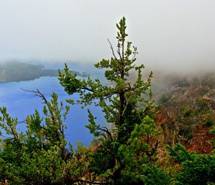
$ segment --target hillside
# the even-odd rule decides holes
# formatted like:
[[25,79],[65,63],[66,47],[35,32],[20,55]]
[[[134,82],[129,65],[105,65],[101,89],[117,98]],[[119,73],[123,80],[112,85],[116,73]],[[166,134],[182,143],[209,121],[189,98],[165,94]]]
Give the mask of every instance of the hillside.
[[[39,65],[27,63],[19,62],[6,62],[8,63],[4,63],[0,64],[0,81],[1,83],[10,82],[16,82],[20,81],[33,80],[40,77],[45,76],[57,76],[58,74],[58,70],[56,69],[48,69],[43,66],[44,65]],[[83,75],[79,73],[74,71],[77,75],[81,76]]]
[[[155,91],[155,96],[159,105],[159,112],[157,116],[157,121],[161,126],[163,130],[163,142],[167,144],[174,145],[179,142],[185,144],[188,150],[202,153],[207,153],[212,151],[213,147],[211,141],[214,136],[210,132],[211,128],[214,126],[215,122],[215,73],[207,73],[199,76],[195,75],[188,76],[184,75],[185,76],[169,75],[159,76],[159,80],[155,81],[154,87]],[[164,87],[162,85],[164,81],[168,84]]]

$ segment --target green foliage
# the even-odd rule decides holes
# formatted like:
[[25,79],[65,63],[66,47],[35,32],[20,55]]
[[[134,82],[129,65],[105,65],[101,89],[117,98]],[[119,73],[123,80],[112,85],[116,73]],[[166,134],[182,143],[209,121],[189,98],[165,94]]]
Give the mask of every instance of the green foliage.
[[[6,108],[1,108],[0,123],[2,134],[7,134],[7,138],[2,140],[2,144],[0,152],[0,182],[7,179],[11,185],[19,185],[30,184],[34,185],[61,184],[72,183],[77,178],[77,174],[82,175],[80,169],[84,165],[73,164],[78,166],[71,171],[72,168],[71,161],[78,161],[76,156],[73,155],[73,150],[68,150],[66,147],[66,141],[64,133],[65,129],[64,121],[69,110],[69,107],[59,103],[57,95],[54,92],[50,101],[49,102],[39,90],[34,92],[37,96],[41,97],[44,103],[43,114],[42,117],[36,109],[35,114],[27,116],[26,121],[26,132],[20,132],[17,130],[18,120],[11,117],[8,115]],[[67,170],[70,165],[71,169]],[[80,153],[77,150],[76,154]],[[73,172],[74,176],[70,173]]]
[[17,124],[18,124],[18,120],[11,117],[10,116],[7,112],[7,110],[4,106],[3,108],[0,108],[0,112],[2,116],[0,118],[0,126],[4,131],[7,135],[11,135],[12,138],[10,139],[13,139],[17,141],[18,141],[19,136],[16,130]]
[[195,184],[202,185],[207,185],[213,183],[215,183],[215,155],[213,154],[199,154],[191,153],[187,152],[185,148],[181,145],[177,145],[174,149],[170,149],[170,153],[176,161],[180,163],[181,167],[180,171],[176,174],[175,183],[175,184],[180,185],[197,185]]
[[133,185],[134,184],[144,184],[148,185],[155,184],[165,185],[169,184],[169,179],[166,173],[158,167],[154,161],[156,161],[156,154],[157,150],[158,142],[153,140],[158,134],[156,129],[154,120],[147,116],[143,120],[141,124],[135,126],[135,127],[131,134],[127,144],[121,145],[119,149],[120,157],[124,159],[125,166],[122,171],[122,179],[120,179],[120,184],[124,183]]

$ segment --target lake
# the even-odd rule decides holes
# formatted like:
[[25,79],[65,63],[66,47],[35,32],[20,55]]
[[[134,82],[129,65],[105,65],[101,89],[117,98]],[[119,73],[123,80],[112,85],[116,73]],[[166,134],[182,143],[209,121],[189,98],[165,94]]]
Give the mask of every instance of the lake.
[[[49,100],[52,92],[56,92],[58,95],[60,100],[64,100],[69,97],[64,91],[60,85],[56,77],[41,77],[41,78],[29,81],[13,82],[0,84],[0,106],[6,106],[11,116],[18,118],[20,122],[24,121],[27,115],[33,114],[36,108],[41,114],[43,105],[40,99],[33,94],[25,91],[22,89],[32,90],[39,89]],[[76,147],[76,144],[80,142],[85,145],[89,145],[92,140],[92,136],[88,130],[85,126],[88,122],[87,109],[82,109],[80,105],[72,105],[71,109],[66,122],[67,128],[65,133],[67,138],[72,145]],[[97,118],[99,123],[103,123],[102,111],[98,108],[93,105],[88,107],[94,114]],[[20,124],[18,127],[19,130],[24,131],[25,128],[24,124]],[[76,100],[80,97],[76,94],[71,97]]]

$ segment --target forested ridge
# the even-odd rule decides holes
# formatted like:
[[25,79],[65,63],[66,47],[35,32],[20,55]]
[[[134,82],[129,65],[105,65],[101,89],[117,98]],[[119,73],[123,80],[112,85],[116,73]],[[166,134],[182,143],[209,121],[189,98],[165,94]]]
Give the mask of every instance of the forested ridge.
[[[0,151],[0,185],[70,185],[87,184],[110,185],[210,185],[215,184],[215,166],[214,141],[215,137],[214,116],[215,111],[213,75],[209,74],[200,78],[182,78],[168,81],[168,88],[164,91],[153,93],[153,73],[151,72],[146,75],[143,64],[138,65],[136,61],[137,49],[128,39],[126,20],[124,16],[116,25],[117,30],[115,47],[109,40],[110,50],[113,56],[109,59],[103,59],[94,66],[99,70],[103,70],[107,83],[103,83],[100,79],[84,78],[79,78],[66,64],[64,69],[59,71],[58,78],[60,83],[71,98],[67,99],[64,103],[59,101],[57,94],[53,93],[49,101],[39,89],[31,92],[40,98],[44,106],[42,115],[36,109],[34,114],[27,116],[25,121],[26,131],[20,132],[18,128],[19,120],[10,116],[6,107],[0,108],[0,126],[1,130]],[[102,109],[106,123],[99,123],[92,112],[88,109],[88,122],[86,126],[94,137],[93,141],[90,146],[79,145],[75,149],[65,137],[65,121],[73,103],[79,103],[85,109],[87,105],[94,104]],[[79,100],[75,102],[71,96],[77,92],[80,96]]]
[[33,80],[40,77],[45,76],[57,76],[58,73],[57,70],[49,69],[45,69],[44,66],[25,63],[21,62],[14,61],[10,61],[5,63],[0,64],[0,82],[16,82],[20,81]]
[[[33,80],[42,77],[47,76],[51,76],[55,77],[58,76],[58,70],[56,69],[50,69],[46,68],[42,65],[32,64],[24,62],[14,61],[9,61],[0,64],[0,83],[15,82]],[[86,77],[87,75],[87,73],[81,73],[74,71],[72,72],[76,74],[79,76]]]

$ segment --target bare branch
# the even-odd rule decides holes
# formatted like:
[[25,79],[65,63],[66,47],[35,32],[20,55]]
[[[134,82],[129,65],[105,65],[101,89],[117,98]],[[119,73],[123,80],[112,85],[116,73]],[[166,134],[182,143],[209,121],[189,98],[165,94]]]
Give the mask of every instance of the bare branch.
[[112,52],[112,54],[116,60],[118,60],[115,53],[113,46],[109,39],[107,39],[108,42],[111,50]]
[[50,104],[43,93],[38,89],[34,90],[31,90],[21,89],[27,92],[32,93],[36,96],[42,99],[43,103],[47,106],[48,109],[50,114],[51,114],[51,118],[54,124],[55,122],[56,124],[56,120],[53,112],[50,106]]
[[44,104],[48,105],[48,101],[42,92],[38,89],[34,90],[22,89],[23,91],[34,94],[36,96],[41,98],[44,103]]

